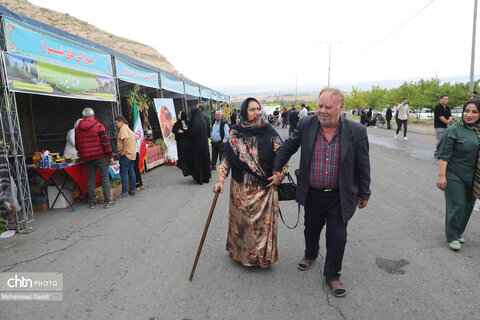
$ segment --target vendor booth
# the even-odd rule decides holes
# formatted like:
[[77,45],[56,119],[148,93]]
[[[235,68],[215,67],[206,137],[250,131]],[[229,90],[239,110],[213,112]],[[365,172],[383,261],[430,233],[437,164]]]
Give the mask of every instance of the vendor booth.
[[[5,112],[2,118],[2,129],[6,146],[18,146],[18,150],[8,154],[18,160],[8,161],[12,168],[14,181],[18,184],[20,205],[22,209],[13,220],[18,231],[29,232],[33,227],[33,208],[31,204],[29,184],[27,178],[31,181],[31,177],[44,168],[27,171],[26,163],[34,164],[31,157],[38,151],[48,150],[52,153],[63,154],[68,130],[72,130],[77,119],[81,117],[81,111],[88,106],[94,110],[96,116],[105,126],[111,139],[114,134],[113,118],[116,112],[116,92],[110,54],[47,31],[26,23],[3,17],[2,22],[2,29],[5,35],[5,49],[2,53],[3,77],[6,89],[3,93],[6,103],[17,112]],[[68,163],[58,163],[50,155],[47,168],[51,169],[55,166],[80,166],[75,159]],[[66,191],[57,185],[62,178],[50,175],[48,179],[57,187],[58,194],[67,199]],[[17,121],[20,125],[20,135],[15,136],[15,128],[4,129]]]
[[[91,107],[95,111],[95,116],[105,127],[114,152],[116,148],[114,118],[121,113],[132,122],[133,128],[137,122],[144,133],[151,130],[151,140],[163,142],[159,120],[155,108],[146,108],[147,101],[159,98],[172,98],[176,115],[181,110],[185,111],[200,102],[210,107],[205,109],[205,114],[210,117],[212,95],[211,90],[108,48],[27,17],[0,6],[0,43],[1,47],[0,62],[0,96],[2,100],[0,111],[0,170],[5,176],[0,182],[2,189],[8,190],[18,198],[7,220],[14,223],[13,228],[22,233],[34,231],[34,217],[33,208],[45,208],[45,194],[35,194],[44,188],[47,180],[54,198],[50,203],[51,207],[58,204],[74,209],[75,192],[86,191],[84,166],[79,159],[75,159],[76,153],[74,146],[67,152],[66,144],[74,131],[74,127],[85,107]],[[155,148],[150,155],[151,163],[157,163],[162,154]],[[44,181],[31,188],[29,182],[40,179]],[[138,116],[130,106],[134,101]],[[0,214],[5,214],[0,201]],[[7,197],[0,193],[0,200]]]
[[[161,146],[154,143],[162,139],[162,135],[157,114],[153,104],[153,99],[161,97],[161,92],[159,82],[159,75],[156,71],[147,69],[119,58],[115,58],[115,62],[121,107],[122,113],[129,122],[129,126],[135,133],[137,137],[142,137],[143,141],[137,141],[140,156],[139,163],[139,171],[142,172],[164,163],[165,153]],[[137,127],[135,127],[135,117],[139,117]],[[144,152],[141,145],[143,142],[145,147]]]

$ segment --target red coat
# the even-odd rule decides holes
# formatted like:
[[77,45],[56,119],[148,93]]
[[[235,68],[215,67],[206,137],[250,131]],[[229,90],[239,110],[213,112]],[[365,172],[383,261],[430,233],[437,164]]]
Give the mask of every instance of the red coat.
[[79,124],[75,130],[75,145],[80,157],[84,161],[89,161],[107,157],[110,160],[113,156],[113,155],[109,139],[106,133],[105,127],[95,118],[84,118]]

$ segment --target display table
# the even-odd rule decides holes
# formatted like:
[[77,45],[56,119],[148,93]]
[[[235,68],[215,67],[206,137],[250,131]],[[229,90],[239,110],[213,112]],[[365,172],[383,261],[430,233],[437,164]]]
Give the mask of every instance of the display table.
[[153,146],[147,148],[146,162],[146,166],[147,170],[148,170],[159,165],[164,164],[165,160],[165,154],[163,150],[160,146]]
[[[36,168],[36,170],[42,177],[51,182],[57,188],[59,192],[53,203],[51,205],[51,209],[52,209],[60,194],[62,195],[64,199],[68,202],[73,211],[75,210],[74,206],[67,197],[63,194],[62,190],[66,189],[65,184],[70,176],[81,190],[86,194],[88,194],[87,187],[87,183],[88,177],[85,163],[80,163],[69,166],[61,168],[43,169]],[[60,172],[66,172],[65,178],[61,186],[56,183],[54,179],[51,179],[52,175],[58,170]],[[96,182],[95,180],[95,187],[99,187],[101,184],[101,177],[97,168]]]

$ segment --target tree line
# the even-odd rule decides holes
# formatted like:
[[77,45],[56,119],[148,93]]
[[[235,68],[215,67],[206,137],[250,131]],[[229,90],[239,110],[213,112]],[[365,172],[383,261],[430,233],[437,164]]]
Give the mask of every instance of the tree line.
[[[463,105],[471,96],[469,89],[469,83],[456,83],[452,84],[448,82],[440,83],[440,79],[422,80],[415,82],[404,82],[400,87],[388,90],[379,86],[372,86],[372,89],[368,91],[363,91],[353,87],[351,94],[345,97],[345,109],[348,110],[361,107],[371,107],[377,110],[382,110],[387,104],[393,107],[401,103],[404,98],[407,98],[410,109],[416,110],[417,109],[427,108],[433,111],[434,107],[439,103],[439,100],[442,95],[448,95],[449,99],[448,105],[452,108]],[[474,82],[474,91],[477,88],[480,80]]]

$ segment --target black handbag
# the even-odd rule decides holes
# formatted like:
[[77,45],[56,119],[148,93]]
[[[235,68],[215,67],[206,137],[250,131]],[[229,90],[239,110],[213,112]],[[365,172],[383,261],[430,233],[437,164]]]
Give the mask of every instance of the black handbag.
[[[278,185],[277,189],[278,191],[279,201],[284,201],[295,200],[296,198],[296,184],[290,174],[290,173],[287,174],[288,180],[288,182]],[[295,229],[299,222],[300,210],[300,204],[298,204],[298,207],[297,220],[294,226],[290,227],[285,221],[282,214],[280,207],[279,208],[279,214],[282,221],[288,229]]]
[[296,184],[290,174],[289,172],[287,175],[289,181],[285,183],[280,184],[277,188],[278,192],[279,201],[286,201],[295,200],[296,198]]

